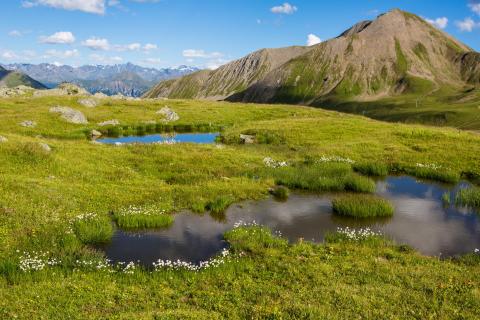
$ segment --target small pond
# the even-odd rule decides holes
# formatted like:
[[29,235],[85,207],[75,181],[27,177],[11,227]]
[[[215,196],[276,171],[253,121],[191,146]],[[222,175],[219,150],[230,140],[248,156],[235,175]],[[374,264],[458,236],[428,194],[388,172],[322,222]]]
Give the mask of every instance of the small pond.
[[105,138],[97,139],[96,141],[106,144],[127,144],[140,143],[144,144],[159,143],[171,144],[172,143],[188,143],[209,144],[213,144],[220,133],[174,133],[168,134],[156,134],[140,136],[126,136],[114,138]]
[[278,231],[292,242],[302,238],[308,241],[322,242],[326,233],[341,227],[359,228],[366,227],[379,231],[401,244],[408,244],[423,254],[442,257],[470,253],[476,248],[480,248],[480,216],[470,209],[451,206],[445,207],[441,199],[444,192],[454,192],[465,183],[452,187],[419,181],[414,178],[402,176],[389,178],[377,182],[377,194],[390,200],[395,205],[395,215],[387,219],[359,220],[348,218],[340,218],[332,214],[331,201],[333,195],[292,194],[286,202],[279,202],[273,199],[258,201],[248,201],[233,205],[227,210],[224,220],[214,219],[208,214],[201,215],[184,212],[176,215],[175,223],[168,229],[153,231],[131,232],[117,230],[111,242],[103,248],[108,258],[115,262],[138,262],[143,265],[148,266],[159,259],[181,260],[196,263],[206,260],[215,255],[228,245],[223,240],[223,232],[230,230],[237,221],[252,222],[267,226],[274,231]]

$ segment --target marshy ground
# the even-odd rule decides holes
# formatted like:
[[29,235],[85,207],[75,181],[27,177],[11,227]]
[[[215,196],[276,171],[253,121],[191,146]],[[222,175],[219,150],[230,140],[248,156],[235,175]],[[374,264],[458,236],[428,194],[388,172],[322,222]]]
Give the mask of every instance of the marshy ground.
[[[351,192],[358,196],[374,192],[374,177],[398,173],[450,183],[465,179],[476,185],[480,178],[480,135],[452,129],[385,123],[361,117],[311,108],[275,105],[234,104],[219,102],[168,100],[120,101],[104,100],[95,109],[78,105],[78,97],[0,99],[0,135],[6,138],[0,145],[0,316],[7,318],[88,318],[209,318],[350,318],[354,317],[387,318],[475,318],[480,313],[480,258],[474,253],[452,261],[423,256],[400,244],[394,244],[375,234],[352,235],[345,233],[331,235],[323,245],[304,242],[290,243],[259,226],[240,226],[224,235],[230,245],[229,254],[214,266],[195,272],[182,267],[161,268],[153,273],[137,267],[112,267],[106,264],[101,251],[94,251],[89,244],[110,241],[112,221],[122,219],[126,226],[170,225],[177,212],[187,209],[201,213],[209,210],[221,213],[230,204],[244,200],[265,199],[275,184],[311,192]],[[181,119],[172,124],[186,128],[220,128],[221,144],[105,145],[91,142],[87,137],[92,130],[103,130],[98,123],[116,119],[124,130],[148,133],[157,129],[151,124],[164,123],[157,111],[167,105],[177,112]],[[48,110],[57,105],[71,107],[84,113],[89,124],[70,124]],[[472,188],[458,195],[458,202],[478,207],[478,189]],[[122,215],[131,206],[161,208],[150,215],[134,217]],[[256,144],[241,144],[239,134],[255,135]],[[23,121],[35,121],[35,127],[20,126]]]

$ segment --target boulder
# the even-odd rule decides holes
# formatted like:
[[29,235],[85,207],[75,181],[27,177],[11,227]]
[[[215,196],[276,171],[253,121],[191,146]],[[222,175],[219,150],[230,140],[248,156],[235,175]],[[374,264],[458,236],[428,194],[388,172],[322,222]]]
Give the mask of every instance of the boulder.
[[48,144],[44,143],[39,143],[39,145],[44,151],[48,153],[52,151],[51,147]]
[[114,119],[110,120],[109,120],[102,122],[98,123],[99,126],[115,126],[120,124],[120,122],[118,120]]
[[94,108],[98,106],[98,102],[94,99],[90,98],[84,98],[86,99],[81,99],[77,102],[80,104],[85,107],[90,108]]
[[88,124],[88,120],[87,119],[83,113],[77,110],[68,107],[56,106],[57,107],[53,107],[48,110],[52,113],[57,113],[61,114],[62,118],[68,122],[70,123],[77,124]]
[[255,142],[255,136],[251,135],[240,134],[240,139],[243,144],[254,144]]
[[37,126],[37,123],[34,121],[28,120],[26,120],[22,122],[21,121],[20,126],[29,128],[33,128]]
[[103,93],[99,92],[98,92],[94,94],[94,97],[98,99],[102,99],[109,98],[109,96]]
[[156,112],[156,113],[164,116],[164,121],[167,122],[178,121],[180,118],[178,114],[170,108],[167,106],[164,107]]
[[90,137],[93,138],[97,138],[102,136],[102,133],[97,130],[92,130],[90,133]]

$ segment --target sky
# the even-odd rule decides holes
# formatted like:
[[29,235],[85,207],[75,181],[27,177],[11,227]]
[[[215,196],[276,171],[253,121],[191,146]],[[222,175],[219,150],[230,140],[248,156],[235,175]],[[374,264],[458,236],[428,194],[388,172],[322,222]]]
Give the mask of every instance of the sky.
[[86,64],[113,64],[130,62],[144,66],[157,68],[187,65],[213,69],[258,49],[281,47],[293,45],[311,45],[333,38],[359,21],[373,19],[381,13],[397,8],[417,14],[476,50],[480,51],[480,0],[346,0],[342,1],[276,0],[2,0],[0,4],[0,63],[51,63],[78,66]]

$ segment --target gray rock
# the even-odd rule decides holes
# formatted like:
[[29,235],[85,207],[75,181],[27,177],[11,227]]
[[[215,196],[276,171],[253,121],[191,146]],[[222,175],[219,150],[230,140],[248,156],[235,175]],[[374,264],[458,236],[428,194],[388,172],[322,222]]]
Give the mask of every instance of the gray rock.
[[98,106],[98,102],[94,99],[90,98],[84,98],[86,99],[81,99],[77,102],[80,104],[88,108],[94,108]]
[[96,130],[92,130],[90,133],[90,137],[94,138],[98,138],[98,137],[102,136],[102,133]]
[[114,119],[106,121],[105,121],[97,124],[100,126],[115,126],[120,124],[120,122],[118,120]]
[[51,148],[48,144],[44,143],[39,143],[39,145],[44,151],[49,153],[50,152],[53,150]]
[[94,94],[94,97],[100,99],[104,99],[109,97],[109,96],[103,93],[99,92],[98,92]]
[[61,114],[62,118],[68,122],[70,123],[77,124],[88,124],[88,121],[84,114],[81,112],[68,107],[56,106],[57,107],[53,107],[48,110],[52,113],[57,113]]
[[167,122],[178,121],[180,118],[178,114],[170,108],[167,106],[164,107],[156,112],[157,114],[164,115],[164,121]]
[[4,136],[0,136],[0,143],[8,142],[8,139],[5,137]]
[[240,134],[240,141],[241,139],[242,143],[247,144],[251,144],[255,143],[255,136],[251,135]]
[[90,94],[88,91],[81,87],[77,85],[70,83],[61,83],[57,88],[46,90],[38,90],[33,93],[34,97],[51,96],[89,96]]
[[28,120],[26,120],[22,122],[19,124],[23,127],[33,128],[37,126],[37,123],[34,121]]

